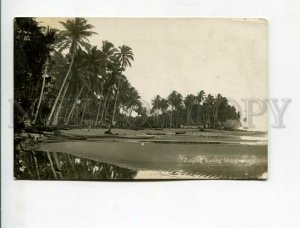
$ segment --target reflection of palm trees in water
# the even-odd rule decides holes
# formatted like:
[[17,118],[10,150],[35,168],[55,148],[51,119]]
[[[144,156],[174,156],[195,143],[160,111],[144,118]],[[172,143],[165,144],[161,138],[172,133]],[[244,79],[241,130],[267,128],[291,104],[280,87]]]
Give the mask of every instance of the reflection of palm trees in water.
[[18,179],[62,179],[66,180],[77,179],[81,180],[106,179],[132,179],[137,175],[137,171],[119,167],[111,164],[101,162],[83,158],[76,157],[72,155],[65,153],[54,153],[36,152],[28,150],[19,150],[19,147],[18,147],[15,159],[15,177]]

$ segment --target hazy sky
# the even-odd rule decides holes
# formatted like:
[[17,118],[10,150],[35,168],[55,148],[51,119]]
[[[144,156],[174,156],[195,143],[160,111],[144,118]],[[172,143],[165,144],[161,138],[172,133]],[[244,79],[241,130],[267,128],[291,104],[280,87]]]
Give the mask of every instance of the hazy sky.
[[[224,96],[234,99],[244,108],[241,98],[267,98],[267,25],[264,20],[224,19],[140,19],[108,18],[88,18],[88,22],[94,26],[93,30],[99,34],[90,37],[90,43],[99,47],[104,39],[111,42],[117,47],[124,44],[130,46],[133,50],[135,60],[132,64],[132,68],[128,68],[125,73],[129,81],[138,91],[143,100],[149,103],[154,96],[158,94],[163,97],[167,97],[174,89],[184,96],[191,93],[195,94],[201,90],[214,95],[220,93]],[[56,28],[63,29],[59,22],[65,18],[37,18],[37,20]],[[267,130],[266,115],[254,119],[258,129]]]

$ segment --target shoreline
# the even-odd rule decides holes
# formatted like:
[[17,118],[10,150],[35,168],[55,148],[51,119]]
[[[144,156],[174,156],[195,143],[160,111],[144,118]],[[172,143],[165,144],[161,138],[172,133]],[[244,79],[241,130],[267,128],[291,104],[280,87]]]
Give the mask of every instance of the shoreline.
[[[104,129],[97,129],[93,130],[83,129],[74,129],[70,130],[62,130],[60,135],[53,134],[52,137],[29,133],[24,133],[23,136],[29,145],[28,150],[25,154],[34,152],[36,157],[41,156],[47,160],[46,154],[50,152],[54,162],[58,153],[60,157],[71,156],[88,160],[92,162],[98,162],[118,167],[121,169],[128,169],[139,173],[138,178],[144,173],[146,178],[153,179],[159,178],[170,179],[176,179],[180,178],[189,179],[265,179],[267,171],[267,165],[268,149],[267,140],[259,144],[253,134],[244,137],[251,137],[256,140],[241,140],[241,135],[230,132],[219,131],[209,132],[188,131],[184,134],[173,134],[175,130],[167,131],[171,134],[159,134],[147,139],[141,137],[149,130],[138,131],[119,129],[114,129],[114,132],[118,132],[118,138],[111,134],[101,139],[101,134],[104,134]],[[86,138],[84,140],[80,139],[84,134]],[[133,138],[138,135],[140,138]]]

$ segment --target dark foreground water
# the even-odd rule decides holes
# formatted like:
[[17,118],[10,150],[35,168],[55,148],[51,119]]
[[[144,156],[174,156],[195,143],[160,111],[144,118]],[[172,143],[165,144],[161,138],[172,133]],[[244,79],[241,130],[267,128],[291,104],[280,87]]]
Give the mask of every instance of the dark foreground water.
[[101,162],[99,162],[88,159],[79,158],[69,154],[65,153],[33,153],[29,151],[24,152],[16,159],[20,159],[16,162],[15,171],[15,179],[40,180],[93,180],[132,179],[137,175],[137,171],[132,170]]

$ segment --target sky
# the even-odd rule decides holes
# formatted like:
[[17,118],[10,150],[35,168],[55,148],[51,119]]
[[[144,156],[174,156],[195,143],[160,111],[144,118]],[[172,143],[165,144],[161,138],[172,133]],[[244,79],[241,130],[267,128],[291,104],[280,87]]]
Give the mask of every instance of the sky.
[[[195,95],[201,90],[214,95],[219,93],[238,102],[243,110],[242,116],[245,111],[245,105],[242,99],[252,98],[267,99],[267,93],[267,25],[266,21],[258,19],[235,19],[169,18],[87,18],[89,23],[94,26],[93,30],[99,34],[89,38],[91,44],[101,47],[102,41],[107,40],[113,43],[115,47],[126,45],[132,48],[134,55],[134,61],[131,68],[127,68],[125,74],[130,82],[138,91],[144,102],[149,104],[156,95],[167,97],[174,89],[185,96],[191,93]],[[65,21],[67,18],[36,18],[43,25],[48,25],[55,28],[64,29],[58,21]],[[267,130],[267,114],[253,118],[257,130]]]

